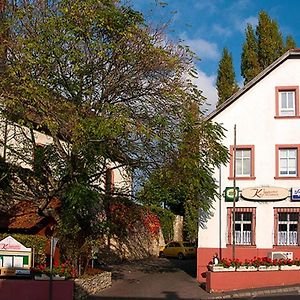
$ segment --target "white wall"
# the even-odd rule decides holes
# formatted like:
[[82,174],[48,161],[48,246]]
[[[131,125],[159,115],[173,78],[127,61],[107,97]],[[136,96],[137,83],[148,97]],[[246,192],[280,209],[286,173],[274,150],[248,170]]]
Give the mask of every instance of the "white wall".
[[[223,144],[229,148],[234,142],[234,123],[237,127],[237,145],[255,145],[255,180],[237,180],[236,185],[241,189],[248,187],[267,186],[283,187],[289,189],[292,187],[300,186],[300,180],[275,180],[275,144],[300,144],[300,119],[275,119],[275,86],[300,86],[300,59],[288,59],[257,83],[227,108],[214,117],[213,121],[220,123],[226,130]],[[274,220],[274,216],[273,207],[300,207],[300,203],[295,202],[291,203],[289,199],[282,201],[260,203],[253,201],[248,201],[241,199],[236,204],[237,207],[256,207],[256,246],[259,248],[272,248],[273,244]],[[207,229],[203,229],[199,228],[199,247],[219,247],[219,201],[217,198],[215,206],[214,215],[206,224]],[[222,220],[222,247],[226,247],[227,225],[227,207],[232,207],[232,203],[225,203],[224,197],[222,197],[222,206],[221,210]],[[229,164],[221,168],[222,175],[221,186],[221,190],[224,191],[225,187],[233,187],[233,181],[228,179],[229,173]],[[219,170],[216,170],[216,181],[219,177]]]

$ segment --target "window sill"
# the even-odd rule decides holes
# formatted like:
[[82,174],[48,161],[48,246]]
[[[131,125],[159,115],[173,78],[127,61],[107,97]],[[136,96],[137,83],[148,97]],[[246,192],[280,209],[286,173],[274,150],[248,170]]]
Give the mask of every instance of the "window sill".
[[296,115],[298,116],[274,116],[275,119],[299,119],[300,117],[300,116]]
[[284,177],[280,176],[282,177],[276,176],[273,178],[276,180],[299,180],[300,178],[299,176],[288,176]]
[[[254,180],[257,178],[255,176],[252,176],[248,177],[235,177],[236,180]],[[229,180],[234,180],[234,177],[228,177]]]

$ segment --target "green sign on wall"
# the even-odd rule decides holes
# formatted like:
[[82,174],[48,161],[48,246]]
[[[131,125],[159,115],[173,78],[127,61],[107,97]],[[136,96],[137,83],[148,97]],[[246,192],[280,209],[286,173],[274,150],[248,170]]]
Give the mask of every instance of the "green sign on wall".
[[235,201],[238,201],[239,195],[239,187],[236,187],[235,190],[235,194],[234,192],[234,188],[232,187],[226,187],[225,190],[225,202],[233,202],[234,198],[234,193],[235,195]]

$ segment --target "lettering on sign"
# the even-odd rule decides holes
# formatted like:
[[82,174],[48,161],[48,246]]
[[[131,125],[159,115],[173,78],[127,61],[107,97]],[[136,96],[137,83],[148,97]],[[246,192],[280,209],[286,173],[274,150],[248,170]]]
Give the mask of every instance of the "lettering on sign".
[[291,196],[292,201],[300,201],[300,189],[299,187],[297,188],[292,188],[292,198]]
[[0,241],[0,251],[22,251],[31,252],[31,248],[27,248],[15,239],[10,236],[7,237]]
[[20,250],[21,248],[21,246],[16,244],[17,245],[12,244],[0,243],[0,250]]
[[241,194],[244,199],[262,201],[270,201],[281,200],[285,199],[289,196],[289,192],[287,189],[278,187],[255,187],[251,188],[246,188],[242,190],[242,194]]

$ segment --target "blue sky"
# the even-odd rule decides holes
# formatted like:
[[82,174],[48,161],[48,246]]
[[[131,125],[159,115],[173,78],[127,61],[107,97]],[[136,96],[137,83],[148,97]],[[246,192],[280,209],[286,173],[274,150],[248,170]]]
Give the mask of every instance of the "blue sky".
[[264,10],[268,13],[271,18],[277,21],[284,38],[289,34],[293,36],[300,48],[300,19],[299,15],[300,7],[300,0],[224,0],[162,0],[168,4],[163,7],[155,4],[158,0],[131,0],[133,7],[143,13],[148,22],[157,25],[170,21],[170,24],[166,31],[167,36],[175,41],[184,40],[184,44],[189,45],[192,50],[198,55],[201,60],[197,64],[198,74],[197,84],[202,91],[204,96],[208,98],[208,102],[212,104],[210,109],[213,109],[217,99],[217,93],[215,87],[216,74],[223,47],[227,47],[232,54],[237,81],[241,86],[242,80],[240,73],[240,61],[242,46],[245,39],[245,32],[246,24],[249,23],[256,26],[259,11]]

